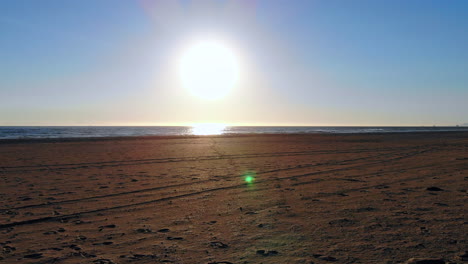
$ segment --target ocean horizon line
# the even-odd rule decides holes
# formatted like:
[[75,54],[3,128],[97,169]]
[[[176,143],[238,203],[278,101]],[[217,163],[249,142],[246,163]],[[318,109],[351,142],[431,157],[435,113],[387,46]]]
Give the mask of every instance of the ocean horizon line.
[[249,134],[338,134],[383,133],[414,132],[468,132],[468,127],[460,126],[233,126],[202,124],[191,126],[0,126],[0,139],[30,139],[53,138],[89,138],[112,137],[164,136],[234,135]]
[[198,125],[222,125],[226,127],[381,127],[386,128],[395,127],[459,127],[468,127],[468,124],[446,125],[240,125],[236,124],[212,123],[193,123],[195,124],[173,125],[0,125],[0,128],[11,127],[192,127]]

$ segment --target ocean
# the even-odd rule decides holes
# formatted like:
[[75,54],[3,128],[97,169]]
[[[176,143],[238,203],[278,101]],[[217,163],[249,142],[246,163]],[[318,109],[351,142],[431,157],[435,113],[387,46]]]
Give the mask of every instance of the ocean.
[[214,135],[237,134],[284,134],[335,133],[339,134],[344,133],[382,133],[405,132],[431,132],[454,131],[464,131],[468,132],[468,127],[342,127],[320,126],[306,126],[302,127],[282,126],[230,126],[202,124],[195,126],[65,126],[61,127],[57,126],[25,126],[21,127],[17,126],[0,126],[0,139],[30,139],[53,138],[77,138],[100,137],[116,137],[139,136],[164,136],[187,135]]

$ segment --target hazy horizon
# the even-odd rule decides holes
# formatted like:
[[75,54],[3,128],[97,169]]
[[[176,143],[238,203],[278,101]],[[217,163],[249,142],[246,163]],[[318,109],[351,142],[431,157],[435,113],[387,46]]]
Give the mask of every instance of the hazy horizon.
[[0,9],[0,126],[147,126],[188,125],[196,123],[221,123],[229,125],[272,126],[447,126],[466,125],[468,110],[468,33],[468,2],[460,0],[448,1],[399,0],[389,2],[368,0],[356,1],[321,0],[313,1],[235,1],[231,0],[193,1],[160,0],[118,1],[92,1],[24,0],[20,1],[1,1]]
[[463,127],[468,126],[468,124],[442,125],[410,125],[402,126],[380,125],[318,125],[265,125],[233,124],[209,123],[195,123],[191,124],[167,125],[10,125],[0,125],[0,127],[190,127],[200,125],[221,125],[225,127],[383,127],[396,127],[394,128],[403,127],[401,128],[407,127],[411,128],[412,127],[418,128],[419,127],[459,127],[459,126]]

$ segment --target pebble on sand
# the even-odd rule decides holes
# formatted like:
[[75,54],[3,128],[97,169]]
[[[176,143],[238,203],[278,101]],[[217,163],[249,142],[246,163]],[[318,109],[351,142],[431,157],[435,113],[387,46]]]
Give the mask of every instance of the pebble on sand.
[[406,264],[443,264],[447,263],[442,259],[436,258],[412,258],[408,260],[406,260],[408,261],[404,263]]
[[438,187],[433,186],[431,187],[426,188],[427,191],[442,191],[444,190]]

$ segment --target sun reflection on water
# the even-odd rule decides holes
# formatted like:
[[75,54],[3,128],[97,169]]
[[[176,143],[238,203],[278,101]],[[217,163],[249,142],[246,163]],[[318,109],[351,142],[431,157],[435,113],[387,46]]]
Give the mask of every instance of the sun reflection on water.
[[225,124],[213,123],[198,123],[200,124],[196,124],[192,125],[191,129],[191,133],[194,135],[222,135],[225,130],[227,126]]

